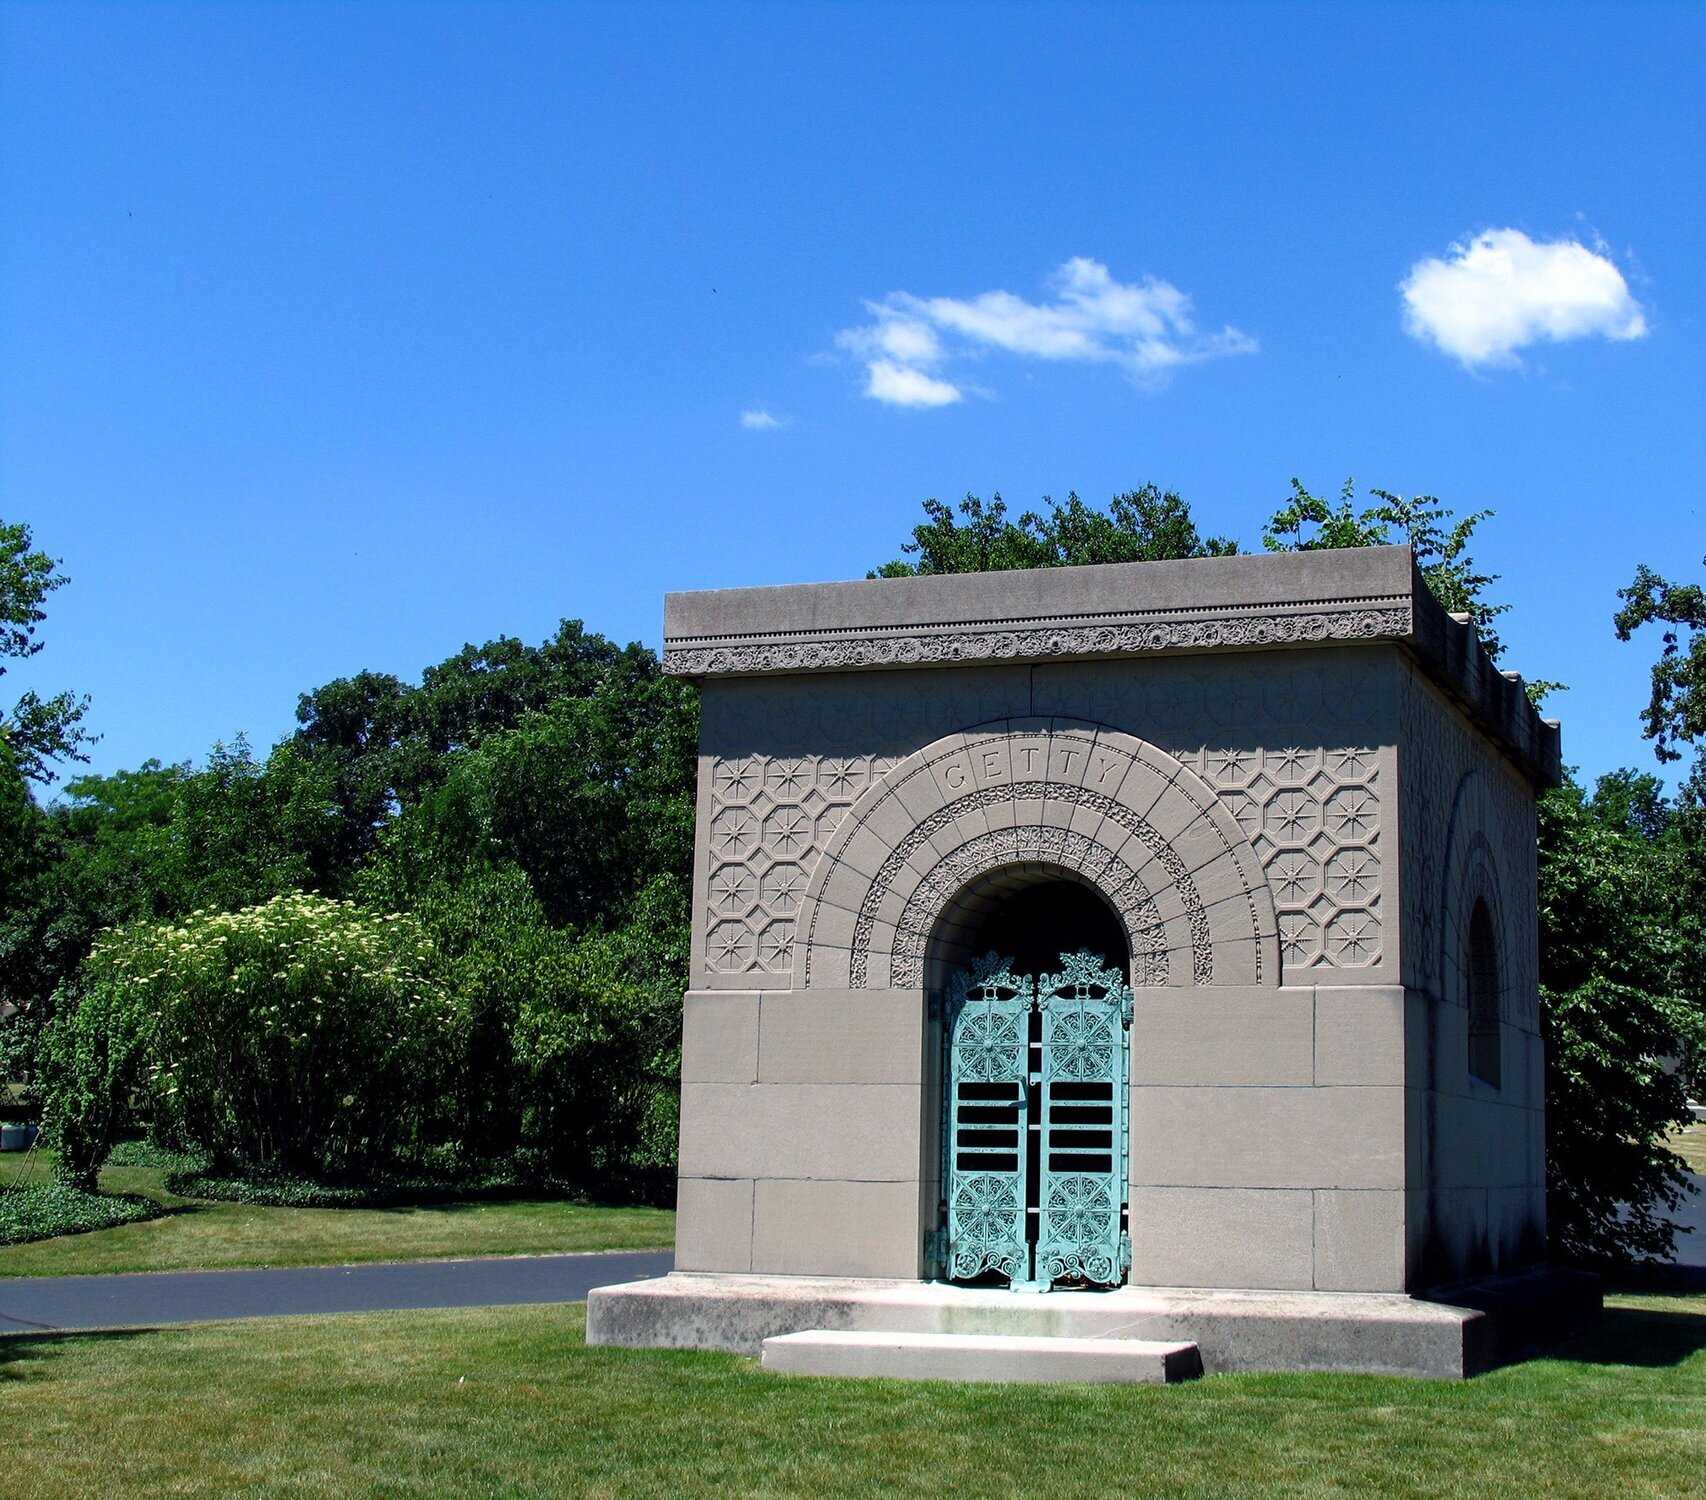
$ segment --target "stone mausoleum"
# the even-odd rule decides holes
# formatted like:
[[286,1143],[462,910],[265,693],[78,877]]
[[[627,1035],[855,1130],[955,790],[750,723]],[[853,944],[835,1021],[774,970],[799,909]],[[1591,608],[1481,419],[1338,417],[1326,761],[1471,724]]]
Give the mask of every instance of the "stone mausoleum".
[[1058,1376],[1113,1350],[1164,1350],[1148,1379],[1190,1368],[1362,1368],[1462,1375],[1512,1350],[1518,1333],[1585,1293],[1541,1267],[1545,1244],[1543,1069],[1537,1010],[1535,795],[1559,776],[1559,731],[1430,594],[1405,547],[674,594],[665,603],[665,668],[702,686],[691,986],[685,1002],[676,1274],[592,1295],[594,1341],[747,1349],[780,1369]]

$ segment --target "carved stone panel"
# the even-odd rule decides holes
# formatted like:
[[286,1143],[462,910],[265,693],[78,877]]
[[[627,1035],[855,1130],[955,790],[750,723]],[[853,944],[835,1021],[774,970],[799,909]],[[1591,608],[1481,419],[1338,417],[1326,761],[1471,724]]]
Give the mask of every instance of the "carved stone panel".
[[791,976],[798,883],[813,870],[851,801],[908,753],[951,730],[970,730],[1003,704],[1038,705],[1066,717],[1125,730],[1194,770],[1251,842],[1272,891],[1282,960],[1289,975],[1335,969],[1374,971],[1392,957],[1386,914],[1397,889],[1390,826],[1390,748],[1395,737],[1397,664],[1390,658],[1323,652],[1249,657],[937,671],[926,681],[911,674],[756,680],[717,686],[706,711],[712,759],[706,829],[704,962],[715,983],[745,975]]
[[752,973],[783,975],[792,973],[795,923],[813,866],[843,815],[859,795],[893,765],[891,757],[864,755],[750,755],[714,761],[711,777],[711,806],[708,817],[709,857],[706,893],[706,960],[712,972],[725,975]]
[[1278,916],[1281,955],[1288,972],[1320,967],[1369,968],[1383,960],[1383,865],[1380,753],[1372,743],[1326,747],[1282,744],[1273,749],[1203,749],[1180,756],[1212,785],[1223,804],[1250,838],[1268,878]]
[[1070,721],[1020,720],[945,737],[908,758],[868,790],[839,823],[815,869],[798,922],[795,987],[912,988],[924,983],[925,945],[948,902],[977,872],[1028,860],[1057,866],[1095,885],[1125,920],[1139,983],[1275,984],[1279,982],[1273,903],[1249,842],[1207,784],[1185,766],[1130,735]]

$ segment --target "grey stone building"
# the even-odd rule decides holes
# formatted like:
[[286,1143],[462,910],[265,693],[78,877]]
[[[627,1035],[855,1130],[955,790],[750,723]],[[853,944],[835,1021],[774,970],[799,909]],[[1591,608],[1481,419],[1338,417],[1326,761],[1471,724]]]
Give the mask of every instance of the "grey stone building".
[[[1329,1319],[1362,1304],[1339,1294],[1386,1294],[1387,1333],[1437,1317],[1411,1294],[1469,1278],[1510,1277],[1544,1258],[1543,1064],[1537,1014],[1534,793],[1558,778],[1559,732],[1431,596],[1404,547],[670,595],[664,665],[703,688],[691,979],[685,1002],[677,1275],[640,1289],[594,1294],[594,1339],[740,1346],[810,1327],[961,1327],[975,1305],[1001,1330],[1082,1308],[1092,1330],[1140,1293],[1168,1333],[1198,1338],[1211,1365],[1472,1366],[1460,1317],[1447,1354],[1295,1355],[1296,1317],[1265,1353],[1181,1314],[1188,1289],[1309,1295]],[[914,1309],[899,1325],[846,1309],[880,1289]]]

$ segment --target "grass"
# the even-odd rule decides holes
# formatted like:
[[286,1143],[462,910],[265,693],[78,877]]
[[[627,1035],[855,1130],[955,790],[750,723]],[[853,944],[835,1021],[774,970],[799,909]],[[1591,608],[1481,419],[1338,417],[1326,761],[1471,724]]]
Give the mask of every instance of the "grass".
[[1706,1175],[1706,1124],[1696,1124],[1672,1137],[1668,1143],[1669,1147],[1684,1159],[1691,1171]]
[[[643,1207],[605,1207],[542,1197],[373,1209],[268,1207],[182,1198],[165,1189],[166,1168],[157,1166],[107,1167],[98,1181],[103,1192],[141,1194],[170,1210],[164,1218],[0,1248],[0,1277],[139,1271],[311,1265],[666,1247],[674,1242],[674,1214],[667,1210]],[[21,1178],[40,1182],[51,1178],[52,1156],[37,1151],[27,1165],[24,1153],[0,1155],[0,1187]]]
[[28,1436],[0,1454],[5,1494],[19,1498],[110,1494],[352,1496],[707,1495],[1285,1495],[1672,1497],[1706,1494],[1706,1295],[1618,1297],[1600,1324],[1552,1357],[1458,1384],[1347,1376],[1217,1376],[1174,1389],[962,1386],[780,1379],[733,1355],[590,1349],[583,1344],[584,1306],[550,1306],[226,1323],[151,1333],[0,1339],[0,1387],[13,1409],[29,1411]]

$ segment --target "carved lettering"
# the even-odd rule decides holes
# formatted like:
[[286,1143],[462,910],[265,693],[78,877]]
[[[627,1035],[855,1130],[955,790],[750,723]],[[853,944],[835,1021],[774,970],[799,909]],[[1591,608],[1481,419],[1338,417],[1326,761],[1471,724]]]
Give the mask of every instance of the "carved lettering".
[[967,769],[963,764],[956,762],[950,762],[945,768],[943,774],[944,779],[953,790],[962,790],[967,784]]
[[998,750],[988,749],[982,752],[982,774],[987,779],[996,779],[1000,773],[999,762],[1000,758]]

